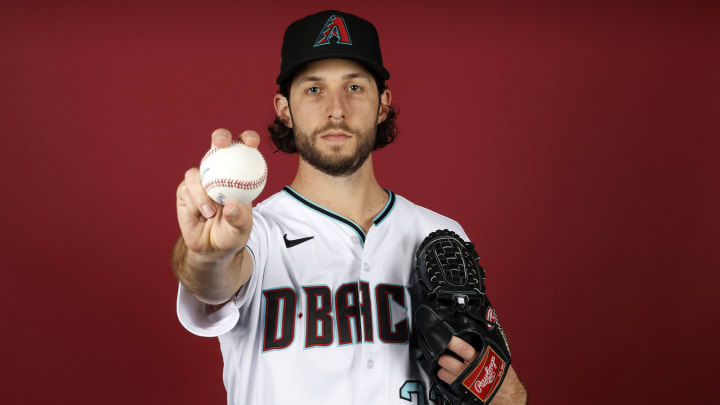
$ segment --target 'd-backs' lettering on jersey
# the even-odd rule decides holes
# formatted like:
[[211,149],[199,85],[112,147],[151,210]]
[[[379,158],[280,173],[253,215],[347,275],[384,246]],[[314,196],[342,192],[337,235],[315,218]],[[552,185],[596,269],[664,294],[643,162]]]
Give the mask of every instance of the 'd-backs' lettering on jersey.
[[[306,304],[305,311],[294,316],[297,304],[296,293],[288,288],[264,291],[266,314],[265,318],[263,351],[286,348],[293,342],[297,322],[304,322],[305,339],[304,348],[335,344],[342,345],[354,343],[362,343],[363,337],[366,342],[373,342],[373,323],[377,324],[380,341],[384,343],[408,343],[410,334],[405,301],[406,294],[404,286],[379,284],[375,290],[376,313],[371,312],[373,307],[368,284],[355,282],[341,285],[334,294],[328,286],[302,286]],[[363,290],[363,301],[358,301],[358,284]],[[400,315],[393,315],[393,307],[399,307]]]

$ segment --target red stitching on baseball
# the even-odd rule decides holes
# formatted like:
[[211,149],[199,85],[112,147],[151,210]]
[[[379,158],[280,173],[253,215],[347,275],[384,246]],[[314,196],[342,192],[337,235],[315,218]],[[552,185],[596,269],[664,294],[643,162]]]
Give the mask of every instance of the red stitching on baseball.
[[216,187],[224,187],[240,189],[245,190],[252,190],[257,188],[264,184],[267,178],[267,167],[262,176],[256,180],[250,181],[236,180],[224,178],[215,179],[209,182],[205,187],[207,191],[208,191]]
[[[216,147],[212,147],[204,156],[201,160],[201,164],[208,158],[211,156],[221,148]],[[242,142],[240,142],[236,140],[231,142],[231,146],[232,145],[238,144]]]

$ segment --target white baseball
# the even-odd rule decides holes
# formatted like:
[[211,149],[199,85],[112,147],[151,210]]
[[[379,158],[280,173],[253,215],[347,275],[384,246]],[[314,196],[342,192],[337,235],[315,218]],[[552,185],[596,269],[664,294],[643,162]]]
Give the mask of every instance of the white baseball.
[[255,148],[250,147],[238,142],[233,142],[230,146],[223,148],[212,147],[204,156],[200,165],[200,176],[201,182],[207,193],[213,200],[223,205],[230,201],[235,201],[239,203],[248,203],[255,199],[262,191],[267,181],[267,165],[261,153]]

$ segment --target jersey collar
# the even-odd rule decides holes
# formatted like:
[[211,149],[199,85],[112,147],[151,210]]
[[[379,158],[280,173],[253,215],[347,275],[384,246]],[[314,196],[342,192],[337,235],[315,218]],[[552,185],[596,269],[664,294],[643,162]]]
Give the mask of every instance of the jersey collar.
[[[313,202],[303,196],[289,186],[285,186],[282,190],[304,205],[349,227],[355,232],[360,239],[363,245],[364,245],[367,236],[363,229],[353,221],[335,212]],[[395,195],[392,191],[385,189],[388,194],[388,200],[386,204],[377,216],[373,219],[373,223],[376,227],[385,220],[394,207],[395,201]]]

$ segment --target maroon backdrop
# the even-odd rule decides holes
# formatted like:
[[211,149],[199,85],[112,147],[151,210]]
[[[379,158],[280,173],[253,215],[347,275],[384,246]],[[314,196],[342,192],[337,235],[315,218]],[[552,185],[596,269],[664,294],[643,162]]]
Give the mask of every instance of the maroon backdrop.
[[3,403],[224,403],[218,340],[194,337],[175,320],[176,287],[167,258],[178,232],[174,207],[175,189],[187,168],[197,165],[216,127],[259,130],[271,175],[262,199],[292,181],[297,158],[273,153],[264,129],[274,116],[271,103],[283,29],[293,19],[333,6],[374,20],[380,32],[401,131],[397,143],[375,155],[380,183],[419,204],[459,220],[476,244],[489,277],[488,287],[510,337],[514,364],[534,403],[711,403],[718,352],[717,300],[720,187],[720,79],[720,14],[713,2],[535,2],[401,3],[341,2],[213,2],[150,4],[123,2],[11,2],[0,5],[0,160],[2,167],[2,370],[0,394]]

